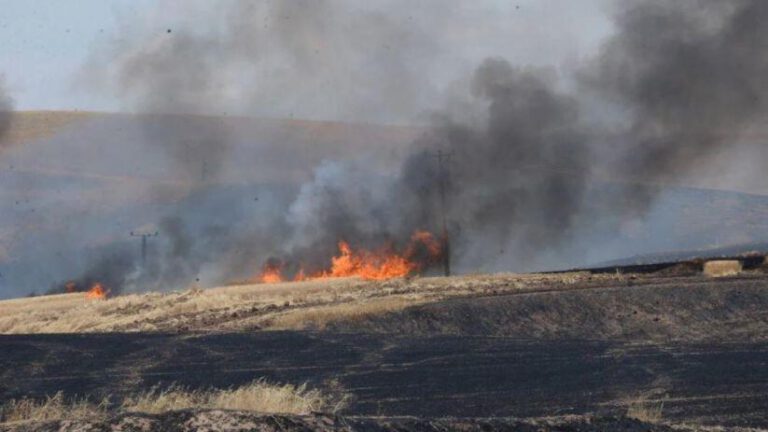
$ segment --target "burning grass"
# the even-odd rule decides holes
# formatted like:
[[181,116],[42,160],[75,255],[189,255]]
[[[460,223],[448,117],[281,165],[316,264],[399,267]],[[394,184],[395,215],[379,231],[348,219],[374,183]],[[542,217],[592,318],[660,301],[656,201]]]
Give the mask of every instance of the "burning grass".
[[[356,277],[366,280],[384,280],[405,277],[422,270],[440,261],[443,256],[443,248],[441,243],[430,233],[426,231],[416,231],[411,237],[410,241],[401,252],[395,251],[391,245],[386,245],[376,250],[354,249],[348,242],[341,240],[338,244],[338,255],[332,257],[330,268],[308,274],[300,264],[293,276],[291,280],[300,281],[334,278]],[[279,260],[269,259],[256,280],[263,283],[276,283],[286,280],[285,274],[287,264]]]
[[91,299],[106,299],[108,292],[103,286],[103,285],[99,283],[95,283],[86,293],[86,298]]
[[220,409],[275,414],[307,414],[314,412],[336,413],[346,407],[348,398],[346,393],[336,391],[333,396],[316,389],[309,389],[306,384],[296,386],[291,384],[271,384],[263,380],[257,380],[243,386],[231,389],[199,390],[190,390],[175,385],[164,389],[154,388],[148,391],[125,398],[121,404],[116,406],[111,405],[107,397],[97,404],[86,399],[66,401],[61,391],[41,401],[27,398],[12,400],[0,407],[0,423],[39,422],[66,420],[102,420],[112,415],[130,412],[154,414],[187,409]]

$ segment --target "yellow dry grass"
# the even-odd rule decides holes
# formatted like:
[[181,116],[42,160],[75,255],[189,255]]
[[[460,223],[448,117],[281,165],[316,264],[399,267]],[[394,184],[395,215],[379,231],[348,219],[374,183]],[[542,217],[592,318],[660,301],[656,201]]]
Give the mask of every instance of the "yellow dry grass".
[[9,130],[3,137],[3,143],[8,144],[18,144],[52,136],[65,127],[92,117],[95,114],[90,112],[70,111],[21,111],[19,112],[14,112]]
[[306,414],[317,412],[335,413],[346,407],[348,400],[346,392],[331,396],[317,389],[310,389],[304,384],[297,386],[290,384],[278,385],[269,383],[263,380],[257,380],[238,388],[215,390],[189,390],[175,385],[162,390],[157,388],[125,398],[120,406],[111,410],[108,397],[96,404],[85,399],[66,401],[61,392],[40,401],[27,398],[12,400],[0,407],[0,423],[38,422],[68,420],[100,420],[114,414],[129,412],[136,412],[156,414],[171,411],[189,409],[221,409],[276,414]]
[[270,384],[263,380],[258,380],[238,388],[208,391],[196,391],[174,386],[164,390],[154,389],[126,399],[121,406],[122,412],[160,413],[170,411],[188,409],[221,409],[267,413],[296,414],[308,414],[312,412],[322,412],[336,413],[346,406],[347,398],[343,397],[335,399],[316,389],[308,389],[306,384],[295,386],[290,384],[280,385]]
[[736,260],[715,260],[706,262],[704,265],[703,271],[704,275],[711,277],[723,277],[737,275],[742,271],[742,265],[740,261]]
[[269,323],[271,329],[280,330],[312,328],[318,330],[323,330],[330,322],[343,320],[348,321],[360,320],[373,315],[378,315],[401,310],[407,307],[425,303],[426,299],[417,297],[412,298],[402,297],[387,297],[361,302],[326,305],[295,310],[279,315]]
[[652,424],[662,422],[662,417],[664,402],[651,402],[643,400],[636,400],[629,405],[627,409],[626,417]]
[[92,403],[86,399],[69,401],[65,401],[63,393],[59,392],[41,401],[27,398],[12,400],[0,407],[0,423],[35,422],[40,422],[62,420],[98,420],[107,417],[109,401],[105,399],[98,403]]
[[0,334],[158,331],[232,331],[248,329],[290,329],[321,328],[333,320],[352,319],[395,311],[412,306],[459,296],[528,291],[559,286],[563,289],[576,288],[593,279],[614,279],[613,275],[590,275],[585,272],[552,275],[532,274],[525,275],[509,274],[439,278],[400,279],[380,282],[368,282],[353,278],[219,287],[208,289],[191,288],[183,291],[124,295],[106,300],[89,300],[81,293],[46,296],[0,301]]

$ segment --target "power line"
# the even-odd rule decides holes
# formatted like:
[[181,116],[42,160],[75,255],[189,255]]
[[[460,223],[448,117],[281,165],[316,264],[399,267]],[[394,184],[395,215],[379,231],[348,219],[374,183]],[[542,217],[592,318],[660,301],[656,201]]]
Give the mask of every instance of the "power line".
[[158,232],[150,233],[134,233],[133,231],[129,234],[133,237],[141,237],[141,252],[142,266],[145,266],[146,262],[147,250],[147,243],[149,238],[158,236]]
[[440,202],[440,216],[442,233],[441,233],[443,248],[443,268],[445,276],[450,276],[451,272],[450,247],[450,240],[447,221],[447,195],[450,177],[449,165],[453,152],[445,152],[440,149],[432,156],[436,157],[438,170],[438,183]]

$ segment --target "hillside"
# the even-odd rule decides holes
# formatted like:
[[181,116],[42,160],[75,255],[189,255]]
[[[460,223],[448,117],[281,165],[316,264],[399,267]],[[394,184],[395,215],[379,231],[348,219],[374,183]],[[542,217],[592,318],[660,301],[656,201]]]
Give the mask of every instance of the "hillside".
[[[346,159],[368,152],[379,163],[389,163],[398,156],[399,150],[414,140],[422,130],[414,127],[290,119],[273,119],[237,117],[163,114],[142,114],[54,111],[22,111],[13,113],[10,130],[1,140],[15,148],[4,157],[28,172],[56,176],[83,175],[93,180],[126,177],[159,181],[173,179],[167,165],[170,155],[164,152],[165,141],[194,139],[194,133],[212,134],[210,145],[222,149],[225,175],[217,179],[212,176],[209,181],[244,183],[257,181],[276,182],[287,181],[307,181],[309,171],[325,158]],[[141,167],[125,163],[142,160]],[[274,162],[281,161],[279,171]]]
[[[256,380],[297,385],[302,383],[326,393],[342,392],[349,404],[339,412],[341,416],[376,417],[371,430],[446,430],[445,417],[483,417],[462,425],[463,430],[526,430],[524,424],[510,425],[512,416],[540,426],[532,430],[550,430],[535,420],[556,415],[568,416],[551,430],[591,430],[579,422],[617,424],[662,431],[667,427],[729,426],[768,427],[765,393],[768,383],[764,362],[768,351],[768,293],[765,274],[759,268],[734,276],[713,278],[687,271],[670,269],[658,274],[591,274],[587,272],[538,275],[503,274],[368,282],[348,279],[222,287],[212,289],[122,296],[104,300],[87,299],[82,293],[0,301],[0,332],[11,333],[0,338],[0,374],[0,401],[22,396],[39,399],[60,392],[71,399],[79,395],[123,401],[152,388],[233,389]],[[383,417],[412,417],[416,423],[379,425]],[[178,418],[166,413],[143,422],[167,421],[176,426]],[[628,417],[654,422],[652,426],[634,423]],[[290,423],[306,421],[291,416]]]
[[766,278],[760,269],[725,279],[714,279],[698,275],[669,276],[650,274],[591,274],[587,272],[552,274],[466,276],[447,278],[420,278],[374,282],[346,279],[235,286],[167,293],[132,294],[105,300],[92,300],[79,293],[0,301],[0,333],[199,332],[270,330],[317,330],[346,333],[354,332],[419,335],[491,335],[501,337],[546,339],[589,339],[658,342],[712,342],[765,340],[768,330],[768,293],[764,288]]
[[21,111],[12,113],[10,128],[2,138],[2,143],[9,146],[18,145],[42,139],[56,135],[68,127],[74,126],[96,116],[105,115],[100,113],[75,111]]

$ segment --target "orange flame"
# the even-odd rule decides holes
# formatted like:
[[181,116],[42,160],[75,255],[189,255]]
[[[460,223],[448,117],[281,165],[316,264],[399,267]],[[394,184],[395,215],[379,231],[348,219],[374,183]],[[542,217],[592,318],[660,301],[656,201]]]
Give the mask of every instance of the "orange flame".
[[[412,236],[410,242],[402,254],[395,253],[389,248],[383,248],[378,251],[368,251],[364,250],[354,251],[346,241],[340,241],[338,245],[340,254],[332,258],[331,269],[312,278],[358,277],[368,280],[383,280],[407,276],[416,271],[420,270],[427,264],[435,262],[442,255],[442,248],[440,243],[431,233],[424,231],[417,231]],[[417,257],[419,250],[419,245],[423,245],[427,257]]]
[[106,299],[107,295],[107,289],[106,291],[101,283],[95,283],[87,293],[86,291],[86,298],[91,299]]
[[436,262],[442,255],[442,245],[429,231],[416,231],[412,236],[407,250],[406,255],[413,255],[416,253],[416,249],[419,244],[423,245],[426,248],[430,262]]
[[[388,246],[375,251],[363,250],[355,250],[346,242],[342,240],[338,243],[339,254],[331,258],[330,268],[319,272],[307,274],[302,265],[293,277],[293,281],[347,277],[357,277],[367,280],[384,280],[393,278],[404,277],[421,270],[427,265],[435,263],[442,256],[443,250],[441,242],[430,233],[426,231],[416,231],[402,253],[397,253]],[[270,259],[264,266],[257,280],[262,283],[276,283],[284,281],[283,275],[284,263]]]
[[282,266],[278,263],[268,263],[264,267],[261,273],[258,278],[259,282],[264,283],[278,283],[283,281],[282,272]]
[[340,241],[338,245],[340,254],[332,259],[330,270],[322,273],[318,278],[353,277],[358,277],[369,280],[382,280],[406,276],[416,269],[417,265],[405,257],[386,250],[376,252],[366,251],[353,251],[347,242]]
[[303,281],[308,279],[303,268],[304,267],[300,267],[299,271],[296,273],[293,279],[295,281]]

